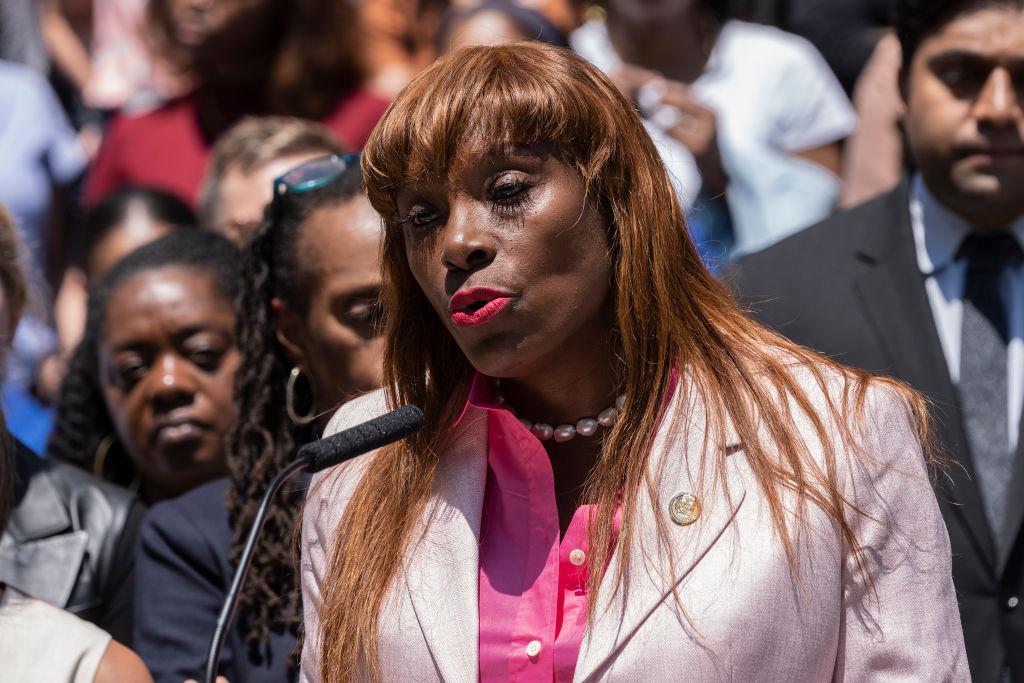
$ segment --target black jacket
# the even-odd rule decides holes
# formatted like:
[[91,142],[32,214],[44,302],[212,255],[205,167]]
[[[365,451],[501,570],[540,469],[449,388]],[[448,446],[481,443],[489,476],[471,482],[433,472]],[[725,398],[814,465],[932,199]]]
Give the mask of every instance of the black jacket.
[[[136,609],[134,647],[149,669],[156,683],[179,683],[187,678],[200,678],[218,615],[236,569],[227,559],[233,535],[225,499],[231,479],[223,478],[202,485],[176,498],[156,504],[146,516],[139,534],[136,580]],[[297,678],[297,671],[288,669],[287,660],[297,640],[290,630],[271,631],[269,644],[250,649],[244,642],[248,627],[247,613],[239,610],[227,632],[218,672],[234,683],[284,683]]]
[[[1024,436],[1019,437],[1012,486],[1019,494],[1010,497],[1007,529],[991,530],[985,517],[955,393],[916,259],[910,221],[908,182],[903,183],[895,190],[854,209],[836,215],[761,252],[744,258],[727,270],[727,278],[755,316],[797,342],[831,356],[842,363],[902,379],[932,400],[936,435],[950,462],[936,492],[950,537],[953,556],[953,573],[972,678],[981,683],[996,683],[1004,662],[1009,664],[1014,680],[1024,682],[1024,604],[1017,604],[1024,595],[1024,538],[1020,535],[1024,506]],[[995,536],[1006,539],[996,551]]]
[[131,493],[67,464],[41,459],[18,441],[15,450],[15,502],[11,517],[0,541],[0,580],[98,625],[123,644],[131,646],[133,606],[134,545],[145,508]]

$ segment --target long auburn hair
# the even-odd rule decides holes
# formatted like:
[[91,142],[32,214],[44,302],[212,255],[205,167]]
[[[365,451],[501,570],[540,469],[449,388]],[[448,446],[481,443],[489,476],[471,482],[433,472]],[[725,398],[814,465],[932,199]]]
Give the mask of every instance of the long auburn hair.
[[[707,446],[724,441],[726,422],[732,423],[795,573],[794,545],[789,527],[807,505],[819,506],[833,521],[869,579],[868,564],[846,513],[857,508],[841,494],[837,479],[837,454],[843,446],[856,447],[855,425],[860,424],[869,385],[879,381],[907,400],[922,436],[927,432],[923,402],[906,386],[838,365],[756,324],[737,304],[726,286],[709,274],[688,235],[688,227],[664,166],[632,106],[600,71],[567,50],[539,44],[468,48],[433,64],[400,93],[374,131],[364,149],[362,167],[371,203],[388,220],[383,255],[383,307],[388,316],[384,371],[388,405],[414,404],[423,407],[428,426],[415,436],[380,451],[358,485],[335,532],[328,571],[322,588],[320,672],[324,681],[350,681],[360,671],[379,680],[377,633],[380,610],[420,525],[438,463],[473,370],[416,283],[408,267],[395,197],[402,186],[425,174],[445,178],[471,140],[545,145],[581,176],[589,198],[605,217],[610,232],[615,320],[614,339],[621,370],[619,392],[629,396],[585,485],[582,500],[598,510],[589,530],[592,566],[606,566],[614,549],[600,539],[610,538],[617,501],[622,511],[616,591],[621,586],[628,554],[635,552],[633,523],[642,505],[656,501],[648,455],[675,368],[680,368],[687,394],[703,405],[708,426],[702,462],[725,483],[725,453]],[[819,467],[795,426],[793,412],[806,415],[824,449]],[[593,619],[602,575],[596,571],[588,579],[589,618]],[[805,387],[808,371],[825,396],[827,407],[823,415]],[[787,511],[784,496],[795,496],[797,511]],[[842,377],[840,397],[826,389]],[[659,527],[659,537],[667,544],[667,528]]]

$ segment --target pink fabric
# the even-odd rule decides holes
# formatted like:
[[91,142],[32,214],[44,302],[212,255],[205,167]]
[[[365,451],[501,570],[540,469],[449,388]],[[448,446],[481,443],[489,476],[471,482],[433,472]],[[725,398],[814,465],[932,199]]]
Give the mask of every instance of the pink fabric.
[[[478,374],[470,394],[470,404],[488,411],[488,468],[481,523],[479,590],[479,672],[481,681],[572,681],[586,624],[588,563],[576,567],[569,558],[574,549],[587,554],[588,517],[593,506],[578,507],[561,541],[552,467],[543,446],[509,411],[492,403],[488,379]],[[539,654],[528,656],[527,647],[534,640],[541,644]],[[617,516],[612,541],[619,529]]]

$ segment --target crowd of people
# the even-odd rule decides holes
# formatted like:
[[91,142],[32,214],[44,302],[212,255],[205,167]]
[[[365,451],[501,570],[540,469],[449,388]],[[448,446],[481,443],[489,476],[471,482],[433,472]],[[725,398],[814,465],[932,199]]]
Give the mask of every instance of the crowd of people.
[[200,676],[216,620],[264,492],[300,446],[410,402],[423,410],[426,426],[414,436],[313,476],[299,476],[274,499],[218,667],[229,683],[372,680],[874,680],[1024,681],[1024,108],[1024,3],[1014,0],[416,0],[0,0],[0,658],[0,680],[183,682]]

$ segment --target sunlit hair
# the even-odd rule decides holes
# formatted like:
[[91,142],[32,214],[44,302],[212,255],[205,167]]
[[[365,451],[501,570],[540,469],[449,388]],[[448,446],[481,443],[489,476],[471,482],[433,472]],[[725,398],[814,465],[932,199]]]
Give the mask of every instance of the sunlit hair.
[[231,169],[247,174],[262,166],[286,157],[309,154],[331,155],[344,153],[342,146],[330,129],[318,122],[287,116],[250,116],[230,128],[218,138],[212,149],[206,173],[199,193],[198,212],[202,226],[209,228],[215,227],[218,221],[221,182]]
[[[370,137],[363,154],[364,177],[373,206],[387,219],[397,217],[396,195],[405,184],[422,177],[445,177],[475,140],[544,145],[578,173],[592,202],[608,222],[613,268],[614,344],[621,371],[619,391],[629,397],[585,486],[581,502],[595,504],[599,512],[590,529],[591,566],[605,567],[614,549],[607,544],[620,491],[622,515],[616,590],[622,585],[626,556],[633,551],[637,514],[657,499],[653,475],[647,466],[653,438],[676,367],[689,405],[704,406],[704,412],[687,418],[708,423],[702,467],[725,484],[725,453],[712,445],[725,442],[725,415],[732,423],[795,573],[793,520],[802,520],[807,505],[818,506],[833,519],[864,573],[868,566],[848,517],[854,506],[844,499],[837,482],[836,453],[858,442],[856,428],[871,378],[805,350],[754,323],[738,306],[725,285],[710,276],[689,238],[687,224],[659,155],[632,107],[604,75],[571,52],[545,45],[524,44],[469,48],[436,62],[401,92]],[[401,226],[390,220],[385,235],[383,307],[388,316],[384,369],[389,405],[411,403],[423,407],[428,426],[414,437],[379,452],[357,488],[336,531],[323,588],[319,664],[324,682],[350,680],[362,671],[379,680],[377,637],[379,612],[420,523],[447,434],[466,395],[472,368],[416,283],[408,267]],[[820,467],[794,424],[799,413],[809,420],[824,450]],[[900,384],[880,379],[907,400],[922,431],[925,416],[920,399]],[[602,574],[588,576],[589,618],[593,618]],[[658,534],[667,545],[665,522],[660,515]],[[822,391],[806,392],[808,374]],[[815,405],[823,393],[828,406],[823,415]]]

